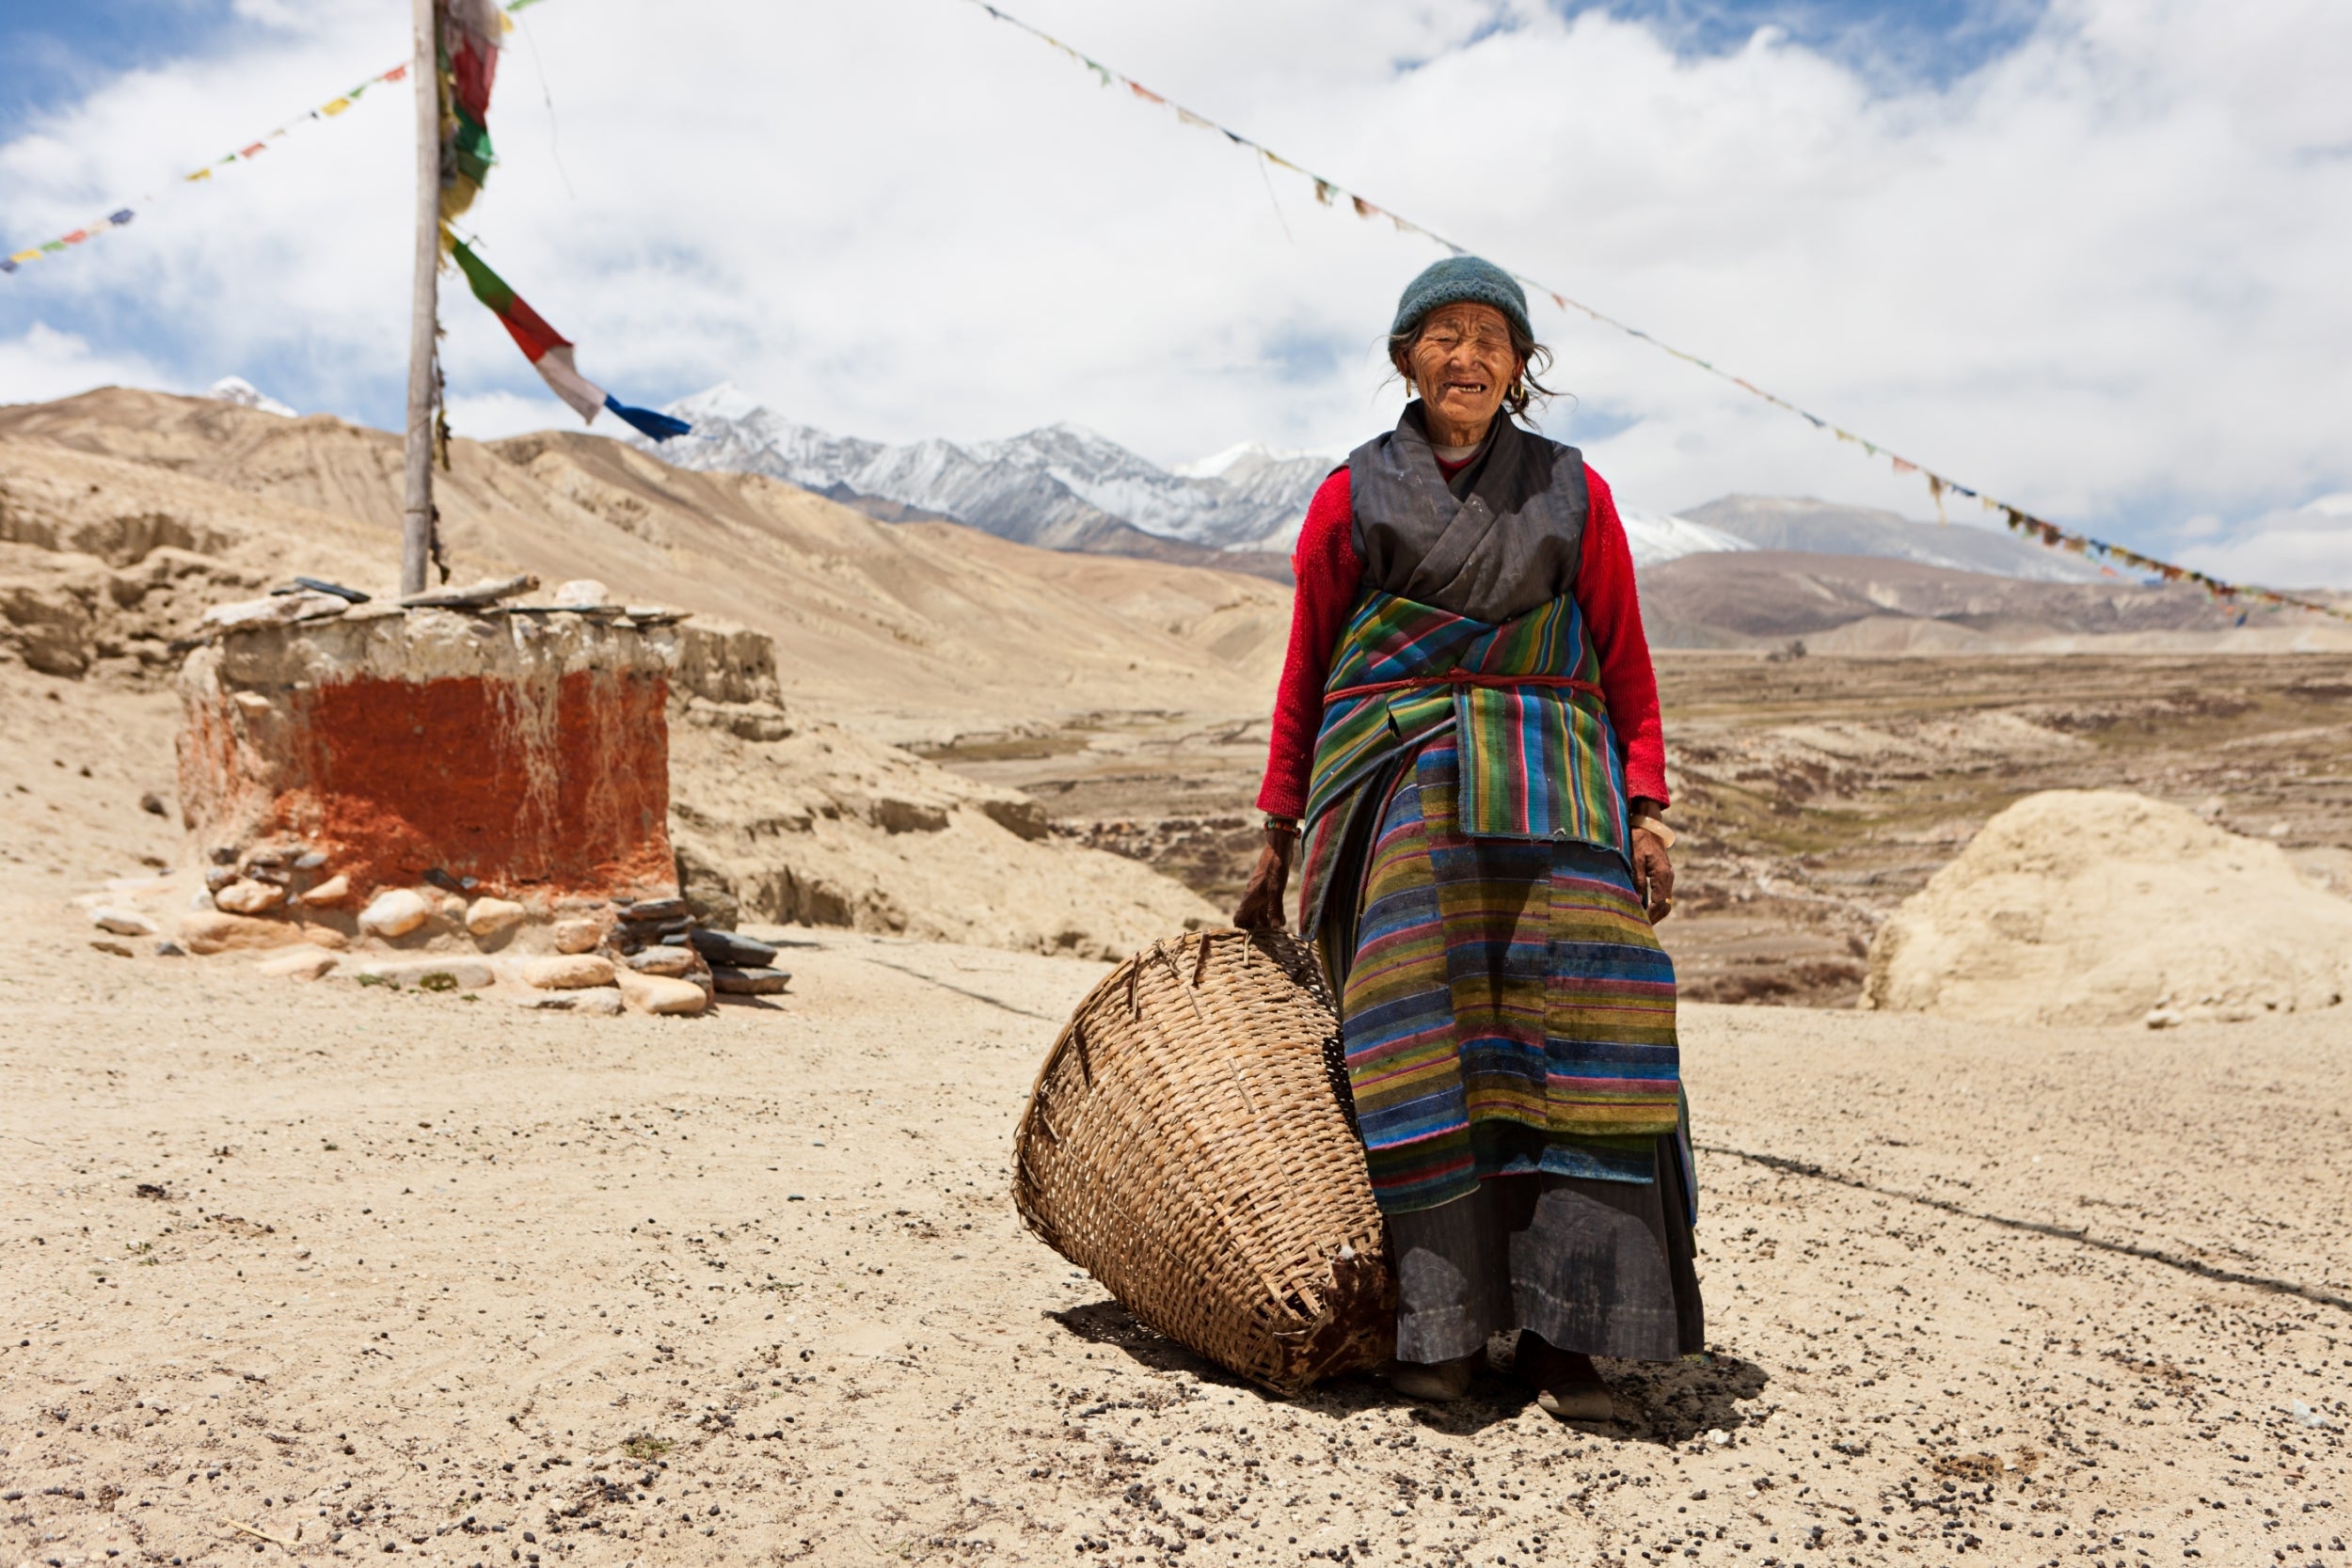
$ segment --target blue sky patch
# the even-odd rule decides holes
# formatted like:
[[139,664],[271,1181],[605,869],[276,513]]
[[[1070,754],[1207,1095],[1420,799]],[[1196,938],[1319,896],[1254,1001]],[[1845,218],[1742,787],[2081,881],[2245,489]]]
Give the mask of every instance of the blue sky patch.
[[1647,24],[1682,55],[1704,56],[1731,53],[1745,45],[1758,29],[1772,24],[1785,29],[1792,42],[1838,61],[1883,90],[1899,90],[1921,83],[1941,87],[2016,48],[2034,29],[2047,9],[2047,0],[1552,0],[1564,16],[1598,10],[1620,20]]
[[76,0],[65,5],[9,4],[0,24],[0,141],[17,136],[47,115],[72,105],[95,89],[127,71],[159,66],[195,55],[229,50],[264,29],[235,16],[231,0]]

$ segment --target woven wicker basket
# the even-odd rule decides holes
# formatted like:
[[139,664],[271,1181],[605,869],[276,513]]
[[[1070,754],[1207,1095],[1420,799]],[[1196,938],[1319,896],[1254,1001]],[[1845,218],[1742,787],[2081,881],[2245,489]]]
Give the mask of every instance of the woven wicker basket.
[[1287,1394],[1329,1375],[1379,1364],[1392,1353],[1394,1303],[1383,1232],[1344,1090],[1337,1018],[1311,947],[1282,932],[1202,931],[1156,944],[1116,969],[1078,1007],[1044,1062],[1017,1135],[1015,1201],[1025,1222],[1043,1241],[1101,1281],[1139,1321],[1235,1372]]

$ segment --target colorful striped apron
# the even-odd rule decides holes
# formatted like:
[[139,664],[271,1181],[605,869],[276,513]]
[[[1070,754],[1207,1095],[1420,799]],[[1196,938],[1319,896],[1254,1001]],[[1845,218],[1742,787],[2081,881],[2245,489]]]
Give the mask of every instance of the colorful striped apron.
[[1376,1196],[1389,1213],[1431,1208],[1474,1192],[1479,1178],[1534,1171],[1637,1182],[1652,1179],[1657,1136],[1677,1132],[1681,1119],[1673,968],[1645,913],[1625,857],[1628,831],[1622,762],[1579,608],[1566,594],[1512,621],[1493,626],[1375,591],[1354,615],[1331,663],[1301,847],[1301,928],[1347,944],[1345,965],[1335,963],[1349,1074]]

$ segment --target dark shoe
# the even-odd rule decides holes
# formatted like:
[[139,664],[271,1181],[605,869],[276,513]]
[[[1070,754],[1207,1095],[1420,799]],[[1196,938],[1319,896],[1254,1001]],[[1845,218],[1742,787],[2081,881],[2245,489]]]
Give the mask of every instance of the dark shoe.
[[1484,1359],[1484,1351],[1436,1364],[1392,1362],[1388,1371],[1391,1389],[1407,1398],[1431,1402],[1454,1402],[1468,1396],[1476,1368]]
[[1536,1402],[1546,1413],[1562,1421],[1608,1421],[1614,1418],[1613,1399],[1589,1355],[1557,1350],[1533,1333],[1522,1333],[1515,1369],[1521,1380],[1536,1390]]

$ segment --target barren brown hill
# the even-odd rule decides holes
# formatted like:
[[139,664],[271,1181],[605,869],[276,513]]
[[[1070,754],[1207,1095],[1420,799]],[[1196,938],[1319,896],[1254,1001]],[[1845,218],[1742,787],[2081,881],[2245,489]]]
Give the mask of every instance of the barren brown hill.
[[[594,577],[628,602],[661,602],[739,622],[774,637],[787,697],[899,738],[1063,718],[1091,710],[1161,706],[1176,691],[1194,708],[1220,712],[1261,706],[1271,679],[1250,665],[1248,636],[1239,665],[1222,655],[1229,625],[1210,612],[1229,599],[1263,617],[1284,591],[1261,579],[1140,561],[1096,557],[1075,577],[1064,558],[945,524],[896,527],[767,477],[675,470],[616,442],[582,434],[541,434],[487,444],[457,439],[437,490],[447,543],[465,562],[532,570],[548,583]],[[171,515],[223,544],[267,538],[257,553],[294,570],[331,542],[347,575],[351,549],[373,552],[377,570],[358,587],[388,587],[399,521],[400,450],[395,436],[321,415],[290,419],[215,402],[107,388],[57,403],[0,408],[0,537],[115,525],[121,492],[139,492],[138,515]],[[1207,626],[1206,641],[1163,627]]]
[[[1177,689],[1220,708],[1255,699],[1234,666],[1184,631],[1211,623],[1227,597],[1256,606],[1283,593],[1257,580],[1177,569],[1172,587],[1153,587],[1154,562],[1113,562],[1083,584],[1023,569],[1064,559],[955,528],[898,529],[766,478],[680,473],[600,438],[545,436],[491,447],[457,442],[440,494],[456,577],[522,566],[548,582],[596,576],[627,603],[661,602],[746,624],[774,640],[778,680],[750,691],[673,690],[672,829],[689,881],[755,919],[793,920],[1032,950],[1114,957],[1216,913],[1195,895],[1136,862],[1052,838],[1035,802],[922,761],[882,738],[1068,722],[1108,709],[1155,706]],[[390,437],[325,418],[293,420],[202,401],[111,388],[56,404],[0,411],[0,720],[28,741],[0,772],[0,850],[60,895],[179,854],[171,777],[175,644],[207,607],[305,573],[386,594],[396,575],[398,451]]]

